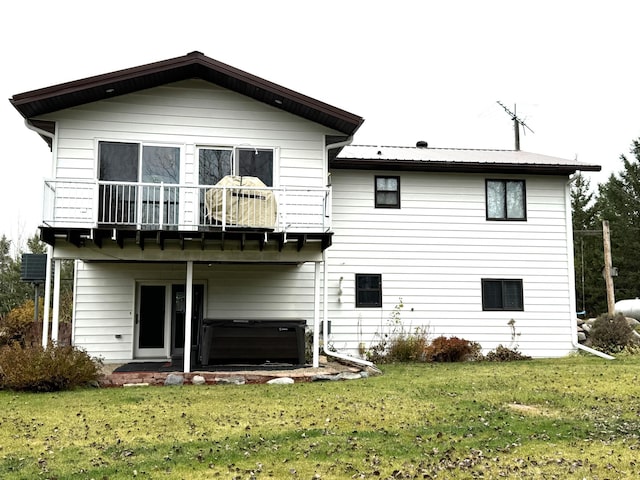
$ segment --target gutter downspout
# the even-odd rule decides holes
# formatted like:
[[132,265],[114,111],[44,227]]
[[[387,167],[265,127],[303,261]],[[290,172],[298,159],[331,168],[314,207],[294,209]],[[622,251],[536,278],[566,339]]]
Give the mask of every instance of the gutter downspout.
[[328,275],[326,249],[323,253],[323,266],[324,264],[323,273],[323,352],[325,355],[334,357],[338,359],[368,367],[380,373],[380,371],[373,362],[332,351],[329,351],[327,347],[328,345]]
[[[323,313],[322,317],[323,345],[323,353],[329,357],[332,357],[371,368],[379,372],[379,369],[372,362],[336,352],[328,351],[328,273],[327,250],[322,252],[323,276]],[[353,140],[353,136],[349,136],[346,140],[326,145],[324,151],[324,165],[328,178],[329,172],[329,150],[346,146],[351,144]],[[314,351],[317,351],[317,345],[314,345]]]
[[[575,267],[574,260],[573,237],[572,215],[571,202],[571,196],[570,192],[571,184],[579,177],[580,173],[576,172],[566,183],[565,202],[565,210],[567,241],[567,245],[569,268],[569,272],[574,274],[569,274],[570,304],[570,309],[572,313],[577,311],[576,307],[575,292]],[[572,346],[577,349],[581,350],[608,360],[613,360],[615,357],[580,344],[577,339],[577,323],[574,317],[570,320]]]
[[346,140],[326,145],[324,151],[324,160],[323,158],[324,165],[324,169],[328,174],[329,170],[329,159],[328,161],[329,156],[328,154],[329,150],[337,148],[341,148],[347,146],[351,144],[353,140],[353,136],[349,136]]

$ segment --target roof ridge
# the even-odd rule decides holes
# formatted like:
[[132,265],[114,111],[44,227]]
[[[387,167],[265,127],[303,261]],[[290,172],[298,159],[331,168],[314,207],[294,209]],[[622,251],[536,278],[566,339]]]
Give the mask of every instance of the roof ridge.
[[413,150],[445,150],[468,151],[485,151],[508,152],[514,152],[530,153],[525,151],[520,150],[508,149],[486,148],[475,148],[453,147],[421,147],[413,146],[393,145],[355,144],[351,144],[350,147],[361,147],[384,148],[410,149]]

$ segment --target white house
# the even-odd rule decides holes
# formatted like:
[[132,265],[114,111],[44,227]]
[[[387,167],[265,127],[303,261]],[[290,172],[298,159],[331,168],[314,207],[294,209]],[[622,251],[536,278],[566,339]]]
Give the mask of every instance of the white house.
[[76,259],[72,342],[108,362],[171,359],[187,372],[212,363],[304,362],[304,331],[313,331],[313,364],[317,366],[321,342],[331,355],[359,357],[384,332],[391,315],[398,315],[407,330],[422,326],[431,336],[452,335],[479,342],[486,351],[503,343],[532,356],[563,356],[576,348],[571,214],[569,196],[570,176],[577,171],[598,171],[600,166],[517,151],[464,150],[351,145],[363,118],[216,61],[196,51],[185,56],[15,95],[10,102],[52,149],[51,178],[45,181],[41,235],[53,260],[53,290],[45,293],[53,302],[52,339],[57,339],[60,260]]

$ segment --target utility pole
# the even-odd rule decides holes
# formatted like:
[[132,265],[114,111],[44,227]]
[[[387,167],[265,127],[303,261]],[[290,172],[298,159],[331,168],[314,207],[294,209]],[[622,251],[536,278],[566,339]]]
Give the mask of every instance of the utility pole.
[[612,270],[612,263],[611,248],[609,223],[606,219],[602,221],[603,230],[604,258],[604,274],[607,297],[608,316],[613,318],[615,311],[615,298],[613,281]]

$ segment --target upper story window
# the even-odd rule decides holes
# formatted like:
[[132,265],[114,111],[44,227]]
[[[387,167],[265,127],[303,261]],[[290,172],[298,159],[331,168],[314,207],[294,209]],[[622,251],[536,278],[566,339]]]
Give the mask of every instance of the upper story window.
[[486,180],[486,216],[488,220],[526,220],[526,192],[524,180]]
[[482,279],[482,308],[486,311],[490,310],[495,311],[499,310],[506,311],[523,311],[523,285],[521,279],[515,279],[511,280],[503,279]]
[[400,208],[400,176],[375,176],[375,208]]
[[226,175],[253,176],[259,178],[265,185],[270,187],[274,185],[274,150],[262,148],[224,148],[202,147],[198,149],[199,167],[199,184],[204,185],[214,185]]
[[367,307],[382,307],[381,274],[356,274],[355,280],[356,282],[356,307],[360,308]]

